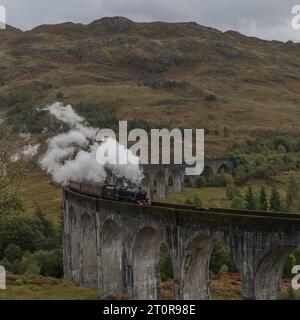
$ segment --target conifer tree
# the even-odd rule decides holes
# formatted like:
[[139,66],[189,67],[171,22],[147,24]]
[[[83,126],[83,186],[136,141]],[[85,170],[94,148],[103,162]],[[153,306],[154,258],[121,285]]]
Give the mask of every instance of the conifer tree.
[[288,181],[287,187],[286,200],[286,206],[288,210],[296,210],[300,209],[300,187],[297,182],[297,181],[294,176],[291,176]]
[[255,210],[257,206],[256,205],[256,200],[252,190],[251,186],[249,186],[246,195],[245,199],[247,204],[246,209],[251,210]]
[[259,210],[266,211],[268,210],[268,203],[266,191],[264,187],[262,187],[260,192],[259,201]]
[[270,209],[273,211],[282,211],[282,205],[280,195],[276,187],[274,185],[272,188],[270,202]]

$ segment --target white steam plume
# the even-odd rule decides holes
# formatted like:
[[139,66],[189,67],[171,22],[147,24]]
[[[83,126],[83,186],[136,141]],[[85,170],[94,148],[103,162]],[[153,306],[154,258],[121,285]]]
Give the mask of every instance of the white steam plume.
[[39,162],[42,168],[52,175],[55,182],[62,184],[66,184],[72,180],[81,182],[86,181],[101,182],[106,179],[106,168],[110,170],[116,177],[122,177],[135,183],[140,183],[144,176],[139,165],[139,159],[128,150],[120,146],[119,158],[127,157],[128,161],[128,165],[112,165],[107,162],[107,159],[99,159],[97,152],[100,146],[102,150],[107,150],[113,146],[119,146],[118,142],[112,139],[108,139],[101,143],[95,142],[96,135],[98,130],[87,125],[85,119],[79,116],[74,110],[71,105],[64,106],[60,103],[56,103],[44,109],[47,110],[59,120],[70,126],[70,131],[66,133],[60,134],[48,140],[48,149],[46,153]]

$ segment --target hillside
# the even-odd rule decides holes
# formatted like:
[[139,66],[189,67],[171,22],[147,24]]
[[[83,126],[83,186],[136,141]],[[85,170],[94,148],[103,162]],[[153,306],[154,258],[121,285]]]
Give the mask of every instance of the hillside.
[[[256,135],[263,136],[281,133],[297,135],[300,122],[300,44],[264,41],[254,38],[247,37],[234,31],[222,32],[193,23],[137,23],[122,17],[101,18],[87,25],[68,23],[56,25],[44,25],[27,32],[12,28],[0,31],[0,112],[30,109],[61,99],[68,103],[77,104],[81,102],[98,104],[104,108],[113,106],[113,112],[121,119],[145,119],[154,125],[160,124],[172,127],[182,127],[207,128],[210,133],[206,140],[207,152],[212,155],[225,154],[231,141],[245,135]],[[221,138],[217,133],[225,127],[230,128],[232,138],[230,142]],[[26,121],[27,113],[17,118]]]

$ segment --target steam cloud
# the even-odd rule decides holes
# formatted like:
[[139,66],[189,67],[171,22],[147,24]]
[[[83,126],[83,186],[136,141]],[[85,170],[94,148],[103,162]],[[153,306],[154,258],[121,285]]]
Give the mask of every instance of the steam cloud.
[[[131,151],[119,145],[117,141],[110,138],[101,143],[95,142],[96,135],[98,130],[89,126],[84,119],[75,112],[71,105],[64,106],[58,102],[44,109],[47,110],[59,120],[70,126],[70,131],[66,133],[60,134],[48,140],[48,149],[46,153],[39,162],[42,168],[52,175],[53,180],[60,184],[67,184],[69,181],[74,180],[79,182],[88,181],[99,183],[106,179],[108,169],[117,177],[124,178],[134,183],[139,184],[144,177],[139,165],[139,158],[133,155]],[[95,157],[100,146],[102,150],[106,151],[115,146],[119,147],[119,158],[127,157],[128,161],[128,165],[112,165],[108,163],[106,158],[101,161]]]

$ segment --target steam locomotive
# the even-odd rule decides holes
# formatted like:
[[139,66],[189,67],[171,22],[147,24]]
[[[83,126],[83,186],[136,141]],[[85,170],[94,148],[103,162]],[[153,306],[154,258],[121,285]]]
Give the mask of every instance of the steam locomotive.
[[91,196],[108,200],[133,203],[140,205],[151,205],[151,202],[147,196],[147,192],[141,188],[133,187],[118,186],[103,184],[96,184],[85,182],[81,183],[79,182],[71,181],[69,184],[69,188],[73,191]]

